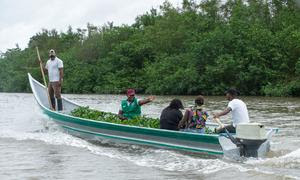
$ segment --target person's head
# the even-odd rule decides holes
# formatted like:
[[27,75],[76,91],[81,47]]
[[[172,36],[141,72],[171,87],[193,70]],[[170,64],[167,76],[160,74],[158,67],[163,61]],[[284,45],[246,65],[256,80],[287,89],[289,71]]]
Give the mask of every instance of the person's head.
[[54,50],[52,48],[49,52],[49,56],[51,60],[54,60],[56,56],[56,54]]
[[225,93],[226,93],[226,96],[227,100],[231,101],[232,100],[238,96],[239,94],[239,93],[236,89],[230,88],[232,89],[228,89]]
[[195,101],[195,106],[197,107],[201,107],[204,103],[204,97],[200,95],[196,97],[194,103]]
[[183,109],[184,108],[182,103],[181,100],[177,99],[174,99],[170,102],[169,107],[169,108],[174,109]]
[[127,91],[127,95],[126,93],[128,100],[129,101],[131,101],[129,102],[133,101],[133,100],[135,96],[135,90],[133,89],[128,89]]

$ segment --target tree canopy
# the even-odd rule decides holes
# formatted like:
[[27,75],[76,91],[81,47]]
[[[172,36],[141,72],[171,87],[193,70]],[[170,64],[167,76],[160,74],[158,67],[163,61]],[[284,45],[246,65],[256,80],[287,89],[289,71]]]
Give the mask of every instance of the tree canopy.
[[215,95],[223,94],[228,87],[235,87],[244,95],[296,96],[300,96],[300,8],[295,0],[228,0],[224,3],[220,0],[204,0],[199,2],[195,0],[183,0],[180,7],[174,7],[167,0],[157,9],[152,9],[142,15],[137,16],[135,22],[131,25],[115,26],[112,22],[99,26],[88,24],[86,28],[73,30],[71,26],[66,32],[43,29],[31,38],[28,43],[28,47],[22,50],[18,47],[8,50],[0,55],[0,91],[11,92],[29,92],[30,88],[27,79],[27,71],[39,80],[42,80],[36,53],[35,46],[39,47],[42,59],[46,62],[49,49],[55,49],[59,58],[63,60],[65,74],[63,88],[64,93],[120,93],[129,88],[134,88],[140,93],[190,95],[194,94]]

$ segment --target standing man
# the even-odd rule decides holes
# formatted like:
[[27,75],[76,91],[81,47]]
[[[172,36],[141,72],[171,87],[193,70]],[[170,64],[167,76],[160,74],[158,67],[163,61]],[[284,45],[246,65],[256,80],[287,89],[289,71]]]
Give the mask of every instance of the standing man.
[[47,62],[45,66],[45,68],[48,72],[49,82],[48,90],[52,106],[55,111],[56,106],[55,108],[56,103],[55,102],[55,97],[57,100],[58,111],[62,111],[63,109],[61,95],[61,90],[63,79],[63,61],[57,57],[55,52],[52,48],[49,52],[49,58],[50,58]]
[[235,133],[236,131],[236,125],[242,123],[249,123],[249,119],[247,107],[245,103],[242,100],[238,99],[237,100],[238,92],[234,89],[230,89],[226,91],[226,97],[229,102],[227,108],[223,111],[219,113],[214,114],[213,118],[218,118],[227,114],[230,112],[232,112],[232,122],[231,124],[221,128],[217,130],[217,133],[223,133],[225,132],[225,128],[231,133]]
[[127,99],[122,100],[121,103],[121,107],[118,114],[119,118],[123,120],[128,119],[133,119],[138,116],[141,116],[141,106],[148,103],[153,101],[156,98],[153,96],[151,96],[146,99],[142,100],[138,100],[135,96],[135,90],[133,89],[128,89],[127,92]]

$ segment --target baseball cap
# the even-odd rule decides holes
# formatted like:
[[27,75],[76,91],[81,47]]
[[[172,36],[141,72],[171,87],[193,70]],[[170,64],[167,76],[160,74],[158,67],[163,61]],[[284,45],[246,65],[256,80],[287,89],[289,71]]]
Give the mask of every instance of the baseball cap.
[[127,91],[127,95],[129,95],[130,96],[135,95],[135,90],[133,89],[128,89]]
[[49,52],[49,56],[54,55],[52,56],[56,56],[56,54],[54,50],[52,48]]

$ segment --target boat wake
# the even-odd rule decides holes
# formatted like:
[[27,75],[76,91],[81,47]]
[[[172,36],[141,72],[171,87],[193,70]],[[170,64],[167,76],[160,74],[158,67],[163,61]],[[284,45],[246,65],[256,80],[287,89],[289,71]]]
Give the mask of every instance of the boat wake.
[[[188,173],[196,175],[212,176],[212,175],[229,171],[239,174],[256,172],[259,174],[272,174],[275,172],[272,168],[289,170],[288,169],[300,169],[300,149],[289,153],[283,153],[274,152],[278,157],[274,157],[262,159],[247,159],[246,161],[240,162],[229,160],[225,158],[217,158],[214,156],[200,156],[196,156],[175,151],[163,149],[150,148],[146,146],[113,143],[109,141],[104,140],[99,143],[95,144],[79,138],[70,135],[63,132],[61,128],[59,127],[45,115],[38,111],[36,111],[32,116],[28,116],[28,114],[18,116],[19,121],[12,121],[10,117],[6,117],[2,123],[5,123],[5,128],[1,128],[0,133],[0,138],[12,138],[21,141],[40,141],[45,144],[54,145],[71,146],[76,148],[80,148],[96,155],[117,159],[135,164],[144,167],[156,168],[162,170],[176,172]],[[292,177],[300,177],[300,175],[294,173]],[[275,177],[286,177],[288,176],[277,175]]]
[[[96,144],[73,136],[65,133],[54,123],[52,121],[48,121],[44,115],[41,115],[42,120],[36,121],[36,124],[31,126],[31,128],[26,128],[26,131],[19,131],[12,129],[0,130],[0,138],[12,138],[21,141],[41,141],[46,144],[55,145],[70,146],[86,150],[96,155],[103,156],[133,163],[139,166],[161,169],[166,171],[187,172],[197,175],[204,175],[209,176],[229,170],[239,173],[252,173],[254,172],[266,174],[272,174],[275,172],[271,168],[286,169],[300,169],[300,149],[278,157],[259,159],[250,158],[242,162],[233,161],[225,158],[218,158],[205,155],[201,156],[188,155],[180,152],[169,150],[152,148],[145,146],[124,144],[114,143],[106,140],[96,143]],[[275,177],[287,177],[291,178],[300,177],[300,175],[296,174],[289,176],[283,176],[279,174]]]
[[[192,156],[178,152],[169,150],[152,148],[145,146],[115,143],[105,140],[101,141],[96,144],[87,141],[65,133],[54,123],[45,119],[38,122],[40,126],[31,126],[37,128],[31,129],[28,131],[18,131],[11,129],[1,130],[0,134],[0,138],[12,138],[19,141],[41,141],[44,143],[52,145],[62,145],[85,149],[96,155],[104,156],[130,162],[140,166],[156,168],[168,171],[190,171],[208,174],[221,170],[232,167],[233,165],[220,159],[216,159],[215,157],[205,156],[201,157],[197,156]],[[236,164],[235,167],[239,169],[243,170],[243,167]],[[45,120],[49,123],[44,124]]]
[[248,159],[245,163],[245,164],[250,165],[254,167],[256,171],[261,172],[267,174],[275,174],[279,176],[283,174],[287,175],[283,177],[294,179],[300,179],[300,171],[299,173],[300,165],[300,149],[296,150],[291,152],[287,154],[281,156],[263,159]]
[[[99,158],[107,160],[107,158],[101,158],[101,156],[123,161],[129,165],[134,164],[143,167],[153,168],[168,172],[170,171],[172,176],[181,174],[188,175],[193,174],[189,178],[185,176],[176,179],[203,179],[215,179],[235,177],[243,177],[243,179],[253,179],[253,177],[260,179],[300,179],[300,150],[297,146],[299,143],[298,136],[287,137],[288,134],[283,131],[276,138],[272,145],[274,149],[267,158],[259,159],[249,158],[242,161],[235,161],[225,158],[216,158],[215,156],[193,155],[176,151],[163,149],[150,148],[146,146],[122,144],[114,143],[104,140],[99,143],[92,143],[65,133],[53,122],[45,115],[41,113],[40,109],[36,106],[33,106],[34,102],[32,95],[22,95],[6,94],[1,100],[0,119],[0,140],[8,138],[14,141],[22,141],[26,143],[33,144],[43,147],[42,149],[49,148],[54,148],[51,146],[65,146],[77,149],[76,153],[82,150]],[[16,106],[9,102],[20,102],[24,102]],[[101,162],[96,159],[97,162]]]
[[277,157],[270,158],[264,159],[254,160],[252,159],[247,162],[246,163],[254,165],[261,165],[273,167],[280,168],[287,168],[300,169],[300,149],[298,149],[296,150],[291,152],[287,154]]

